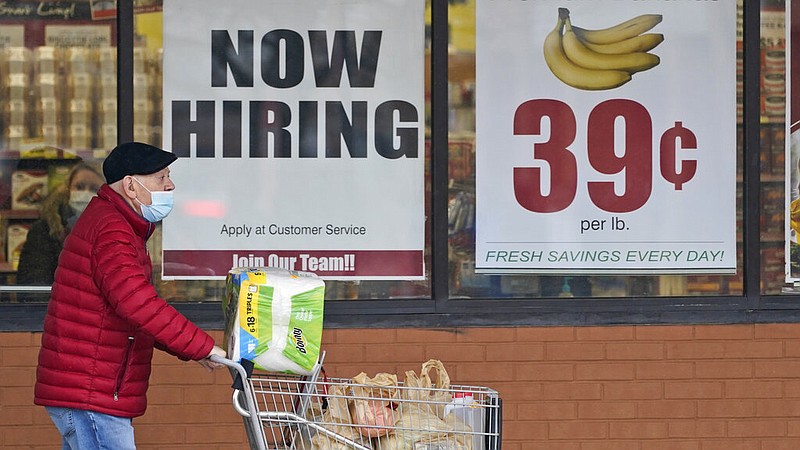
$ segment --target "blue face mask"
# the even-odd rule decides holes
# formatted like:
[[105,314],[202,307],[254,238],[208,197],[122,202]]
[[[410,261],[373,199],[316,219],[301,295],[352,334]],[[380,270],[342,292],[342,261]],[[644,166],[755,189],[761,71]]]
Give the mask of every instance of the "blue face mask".
[[173,192],[171,191],[151,191],[144,186],[139,180],[134,177],[131,177],[135,180],[146,190],[151,194],[151,205],[146,205],[137,199],[141,207],[142,215],[147,221],[154,223],[163,220],[171,212],[174,203]]

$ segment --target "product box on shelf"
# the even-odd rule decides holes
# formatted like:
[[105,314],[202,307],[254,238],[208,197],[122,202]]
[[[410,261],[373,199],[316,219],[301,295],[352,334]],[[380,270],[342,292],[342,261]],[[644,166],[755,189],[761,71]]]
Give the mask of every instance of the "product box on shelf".
[[57,164],[53,164],[48,167],[48,192],[51,192],[59,186],[65,183],[69,174],[71,168],[69,165]]
[[13,270],[17,269],[22,248],[26,240],[29,229],[29,225],[25,224],[10,224],[7,229],[7,261],[11,263]]
[[32,170],[16,170],[11,177],[11,209],[36,209],[47,194],[48,179],[48,175],[46,171]]
[[[11,202],[11,177],[16,167],[13,162],[6,160],[4,161],[0,160],[0,210],[5,210],[10,208]],[[4,246],[0,248],[0,253],[4,253],[1,251]],[[5,237],[4,229],[3,231],[3,237]],[[2,224],[3,220],[0,220],[0,224]],[[2,150],[0,150],[0,154],[2,154]]]

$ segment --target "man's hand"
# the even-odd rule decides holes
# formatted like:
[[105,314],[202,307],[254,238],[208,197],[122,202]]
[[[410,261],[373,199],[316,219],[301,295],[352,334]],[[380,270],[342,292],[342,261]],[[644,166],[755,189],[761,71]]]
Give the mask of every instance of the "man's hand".
[[205,367],[207,371],[211,372],[215,369],[225,367],[224,365],[214,362],[209,359],[210,356],[215,355],[225,358],[227,356],[226,351],[219,347],[215,345],[207,357],[197,362],[202,366]]

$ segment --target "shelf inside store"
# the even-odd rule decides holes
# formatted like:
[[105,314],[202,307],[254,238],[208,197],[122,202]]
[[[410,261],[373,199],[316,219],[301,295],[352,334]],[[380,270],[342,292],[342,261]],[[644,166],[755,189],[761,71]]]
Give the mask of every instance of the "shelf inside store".
[[12,150],[0,149],[0,160],[40,159],[81,159],[86,160],[97,159],[101,159],[106,157],[109,151],[105,149],[85,150],[68,150],[52,147],[39,147],[28,150]]
[[36,219],[39,217],[39,213],[38,209],[7,209],[5,210],[0,210],[0,219]]

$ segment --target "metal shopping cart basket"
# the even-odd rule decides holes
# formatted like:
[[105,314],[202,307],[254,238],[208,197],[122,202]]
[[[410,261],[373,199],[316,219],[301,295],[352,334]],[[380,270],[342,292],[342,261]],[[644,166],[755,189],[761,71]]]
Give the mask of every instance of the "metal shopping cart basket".
[[[235,410],[242,416],[251,449],[268,450],[501,450],[502,400],[496,391],[486,387],[453,385],[446,389],[410,387],[402,384],[380,387],[355,383],[352,379],[328,378],[321,367],[325,353],[321,352],[320,359],[310,376],[269,373],[254,373],[248,361],[237,362],[213,356],[213,360],[228,367],[234,379],[232,403]],[[462,399],[472,399],[464,405]]]

